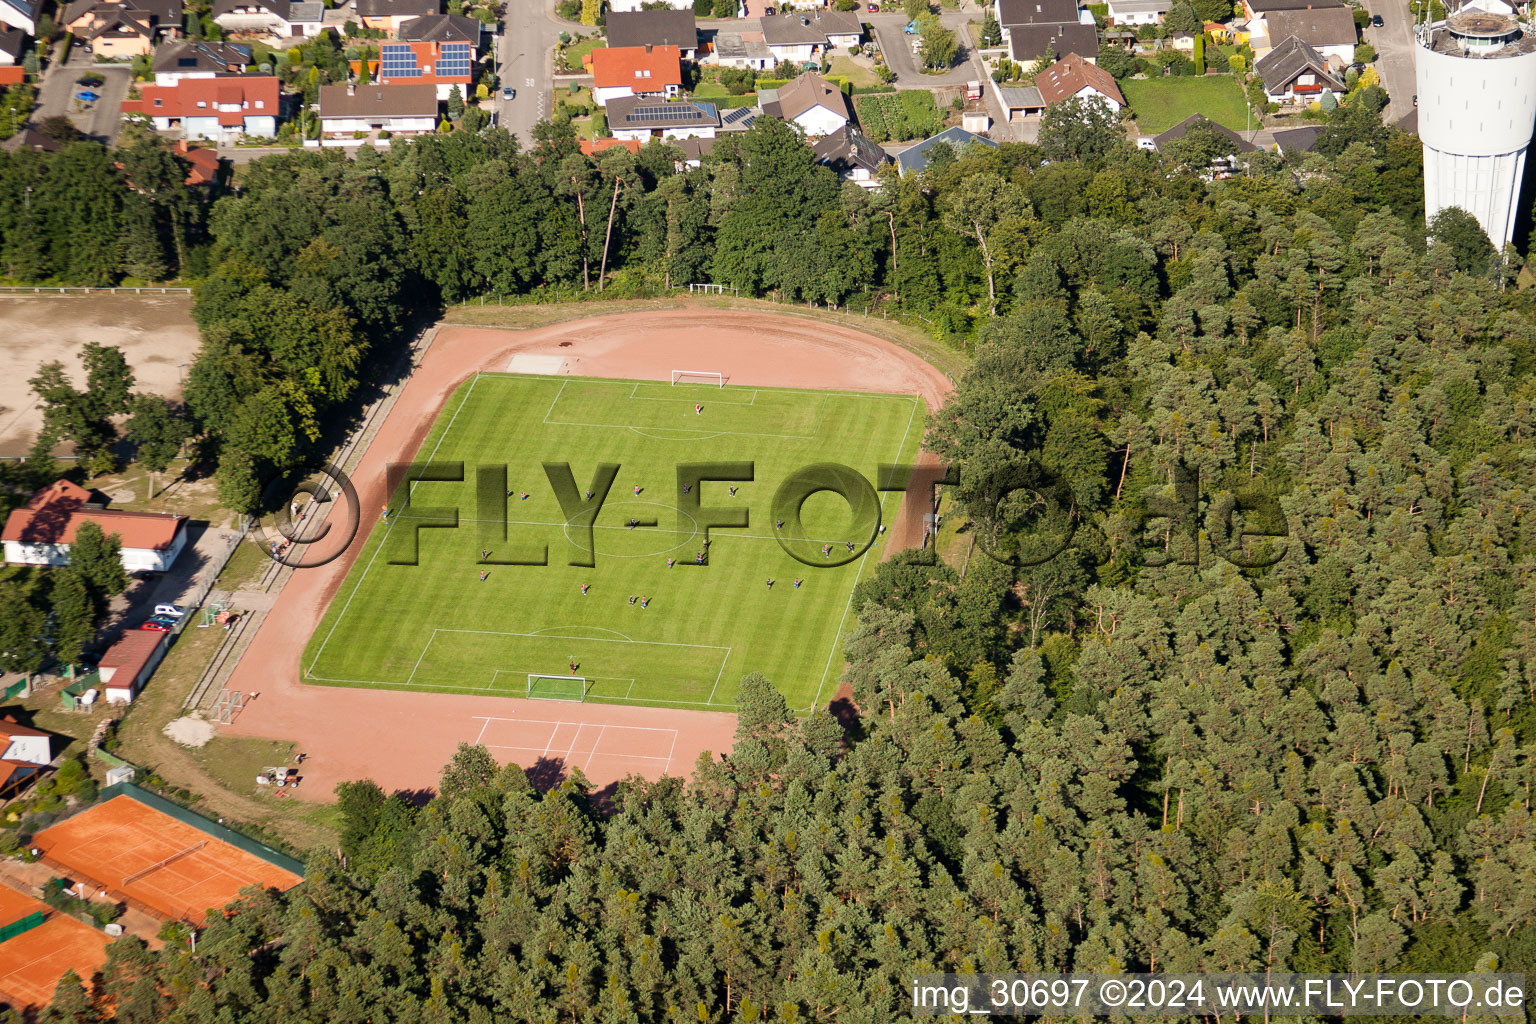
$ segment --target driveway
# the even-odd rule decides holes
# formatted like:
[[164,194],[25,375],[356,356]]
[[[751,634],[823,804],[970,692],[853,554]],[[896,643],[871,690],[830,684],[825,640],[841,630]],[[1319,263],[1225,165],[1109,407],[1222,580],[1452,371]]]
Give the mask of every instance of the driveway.
[[963,84],[978,78],[977,64],[971,60],[973,49],[966,26],[976,12],[973,8],[970,13],[946,11],[941,14],[941,24],[955,32],[960,45],[956,65],[944,74],[933,75],[923,74],[911,47],[918,36],[905,34],[903,30],[908,21],[904,14],[894,15],[884,14],[864,16],[879,43],[887,64],[896,74],[895,84],[897,88],[930,88],[935,86]]
[[[34,125],[49,116],[66,115],[81,132],[111,146],[115,141],[121,126],[121,104],[126,97],[131,80],[131,70],[127,65],[95,64],[85,47],[72,47],[70,59],[65,63],[52,65],[44,74],[37,107],[32,116]],[[88,104],[75,98],[74,94],[85,89],[76,81],[85,74],[97,74],[103,79],[103,85],[91,88],[101,98]]]
[[1380,15],[1384,23],[1381,28],[1367,27],[1363,37],[1378,50],[1378,58],[1374,65],[1389,96],[1389,105],[1383,113],[1385,122],[1392,123],[1406,116],[1414,109],[1413,98],[1417,91],[1416,74],[1416,47],[1412,30],[1412,19],[1406,0],[1367,0],[1367,9],[1374,15]]
[[507,6],[502,33],[495,39],[495,59],[500,86],[516,89],[516,98],[510,101],[502,100],[499,89],[494,100],[499,125],[521,139],[525,147],[533,146],[532,129],[537,122],[551,116],[553,103],[552,52],[561,31],[567,31],[575,35],[592,31],[562,21],[554,17],[551,0],[518,0]]

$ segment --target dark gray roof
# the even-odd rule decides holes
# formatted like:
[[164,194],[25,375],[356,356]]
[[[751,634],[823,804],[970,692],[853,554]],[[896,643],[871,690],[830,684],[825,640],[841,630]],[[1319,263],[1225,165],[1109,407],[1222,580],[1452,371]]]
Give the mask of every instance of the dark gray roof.
[[25,16],[30,19],[35,18],[36,12],[36,5],[26,0],[3,0],[6,4]]
[[1334,8],[1343,6],[1338,0],[1247,0],[1247,6],[1257,15],[1279,10],[1290,10]]
[[14,62],[21,62],[25,50],[28,37],[26,33],[19,29],[8,27],[0,31],[0,51],[12,57]]
[[751,128],[762,111],[754,107],[736,107],[722,110],[720,114],[722,130],[745,131]]
[[828,10],[787,11],[772,17],[759,18],[765,42],[771,45],[791,45],[809,43],[825,44],[829,35],[862,35],[862,27],[857,14]]
[[1277,10],[1266,13],[1264,19],[1271,42],[1295,36],[1314,46],[1355,45],[1357,32],[1352,13],[1346,8],[1340,6],[1319,9]]
[[253,62],[252,49],[249,45],[193,40],[166,43],[155,52],[152,70],[157,73],[198,72],[229,73],[242,71]]
[[1183,137],[1194,124],[1203,122],[1209,124],[1219,133],[1227,137],[1234,145],[1234,153],[1256,152],[1257,147],[1245,140],[1237,133],[1215,122],[1210,121],[1200,114],[1194,114],[1154,138],[1154,142],[1160,151],[1168,143]]
[[997,143],[991,140],[967,131],[959,127],[951,127],[928,139],[898,154],[895,159],[903,174],[922,171],[926,167],[928,150],[933,146],[940,143],[948,143],[957,153],[974,142],[996,149]]
[[711,138],[692,137],[683,139],[666,140],[666,144],[678,147],[684,154],[687,160],[701,160],[712,153],[715,140]]
[[288,21],[295,23],[321,23],[324,19],[325,4],[320,0],[300,0],[300,2],[291,2],[290,7]]
[[719,115],[714,105],[700,101],[667,102],[653,98],[629,96],[610,99],[605,106],[610,130],[660,129],[692,127],[718,127],[720,123]]
[[0,150],[13,153],[23,149],[32,149],[44,152],[56,152],[63,148],[63,144],[31,128],[27,128],[0,144]]
[[1035,61],[1050,49],[1058,60],[1073,52],[1084,58],[1097,58],[1099,45],[1097,31],[1094,26],[1075,23],[1015,25],[1010,30],[1011,59],[1022,63]]
[[1291,129],[1279,130],[1273,133],[1274,140],[1283,153],[1300,152],[1310,152],[1315,145],[1323,130],[1321,125],[1311,125]]
[[1254,68],[1263,80],[1266,90],[1272,95],[1278,95],[1284,92],[1299,75],[1309,71],[1318,75],[1322,82],[1337,92],[1344,92],[1344,83],[1329,70],[1327,61],[1314,47],[1294,36],[1289,36],[1256,62]]
[[362,17],[422,16],[440,13],[441,9],[440,0],[356,0],[356,13]]
[[612,47],[651,45],[676,45],[683,49],[697,49],[698,35],[694,12],[690,10],[669,10],[609,12],[606,23],[608,45]]
[[481,38],[481,23],[476,19],[454,15],[434,14],[419,17],[403,23],[397,37],[402,41],[443,42],[467,42],[478,44]]
[[883,164],[891,162],[891,158],[886,152],[851,125],[847,125],[819,141],[813,148],[817,162],[825,164],[841,176],[846,177],[855,169],[862,168],[873,173]]
[[1035,24],[1075,23],[1079,18],[1076,0],[998,0],[999,23],[1006,27]]

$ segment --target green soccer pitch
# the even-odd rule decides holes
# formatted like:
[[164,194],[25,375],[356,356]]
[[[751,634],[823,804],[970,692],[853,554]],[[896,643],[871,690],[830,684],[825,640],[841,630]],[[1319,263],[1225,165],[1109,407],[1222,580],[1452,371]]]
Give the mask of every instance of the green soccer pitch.
[[[481,373],[450,396],[417,456],[431,468],[462,462],[464,482],[416,480],[407,506],[404,486],[395,492],[390,524],[376,526],[308,644],[302,664],[306,681],[325,684],[524,696],[530,674],[569,675],[573,660],[589,701],[731,710],[741,676],[761,671],[803,712],[829,698],[838,676],[841,635],[850,622],[853,586],[880,560],[884,538],[843,566],[805,565],[783,550],[772,510],[775,491],[797,471],[817,463],[841,463],[876,485],[879,464],[916,462],[923,427],[921,399],[911,396]],[[679,514],[678,463],[753,462],[752,482],[702,482],[698,496],[704,508],[744,507],[750,516],[747,528],[711,528],[707,566],[694,564],[705,538],[690,516]],[[587,489],[600,462],[621,466],[592,528],[593,567],[569,565],[586,551],[585,530],[569,521],[541,464],[568,463],[578,491]],[[845,539],[856,541],[853,510],[840,495],[823,491],[804,501],[799,547],[817,561],[824,541],[846,559]],[[506,466],[505,490],[476,483],[480,466]],[[414,529],[450,507],[459,510],[456,529]],[[902,492],[882,492],[880,521],[891,524],[903,498]],[[494,564],[536,556],[546,546],[548,565]],[[629,527],[629,519],[656,519],[656,526]]]

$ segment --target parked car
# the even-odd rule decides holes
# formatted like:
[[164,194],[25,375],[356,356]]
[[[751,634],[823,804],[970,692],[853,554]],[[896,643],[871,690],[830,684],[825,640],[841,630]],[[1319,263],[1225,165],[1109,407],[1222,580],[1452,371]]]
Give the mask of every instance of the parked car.
[[157,604],[154,609],[154,617],[161,618],[179,619],[185,615],[185,609],[173,604]]
[[1366,65],[1362,62],[1357,61],[1349,64],[1347,70],[1352,70],[1359,74],[1365,70]]
[[163,572],[154,570],[138,570],[130,573],[131,578],[138,580],[145,580],[156,579],[165,574]]
[[502,100],[509,101],[515,99],[516,93],[515,89],[511,87],[505,87],[502,91]]
[[919,31],[915,21],[907,23],[903,31],[907,34],[917,34]]
[[169,632],[174,627],[174,622],[169,620],[161,619],[151,619],[142,624],[140,629],[144,631]]
[[1418,105],[1417,96],[1415,93],[1412,98],[1412,105],[1417,108]]
[[1371,26],[1378,28],[1383,27],[1384,23],[1381,15],[1377,14],[1372,17],[1371,22]]
[[873,3],[867,4],[867,13],[880,13],[880,5]]

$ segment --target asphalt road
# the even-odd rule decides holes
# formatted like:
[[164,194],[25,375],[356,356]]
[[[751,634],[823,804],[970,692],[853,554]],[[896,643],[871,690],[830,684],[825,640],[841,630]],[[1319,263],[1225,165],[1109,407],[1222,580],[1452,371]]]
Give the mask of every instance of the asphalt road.
[[[121,103],[126,97],[131,78],[131,69],[125,65],[97,65],[90,60],[89,50],[83,46],[74,48],[69,63],[51,65],[44,74],[37,107],[32,115],[32,123],[36,124],[44,118],[61,114],[68,117],[82,133],[112,145],[121,127]],[[77,83],[77,79],[88,73],[98,74],[104,83],[91,89],[101,97],[90,105],[76,99],[74,94],[87,88]]]
[[552,109],[552,53],[563,24],[553,16],[551,0],[516,0],[507,5],[503,30],[495,40],[498,77],[502,88],[510,87],[516,90],[515,100],[502,100],[499,89],[494,102],[499,124],[515,135],[527,146],[533,145],[532,129],[537,122],[549,116]]
[[1367,0],[1369,13],[1382,16],[1384,24],[1381,28],[1368,27],[1363,33],[1365,40],[1377,48],[1378,56],[1375,66],[1389,97],[1389,104],[1384,113],[1384,121],[1392,123],[1404,117],[1414,109],[1413,98],[1417,91],[1415,56],[1415,43],[1412,31],[1412,18],[1405,0]]
[[966,24],[981,14],[972,4],[962,11],[943,10],[940,15],[941,22],[956,33],[960,48],[956,66],[941,75],[924,75],[911,46],[918,36],[905,34],[903,30],[908,21],[904,14],[861,15],[871,28],[879,43],[887,64],[896,74],[895,85],[899,88],[923,88],[935,86],[961,84],[978,78],[977,64],[972,60],[973,49]]

